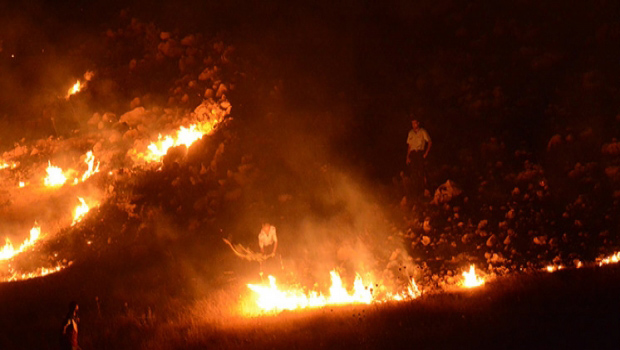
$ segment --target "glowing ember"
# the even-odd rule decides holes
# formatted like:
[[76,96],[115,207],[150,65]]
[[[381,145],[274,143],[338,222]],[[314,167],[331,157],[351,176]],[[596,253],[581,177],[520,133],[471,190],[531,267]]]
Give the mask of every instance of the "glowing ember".
[[565,267],[562,265],[549,265],[546,267],[546,271],[551,273],[562,269]]
[[55,187],[62,186],[67,180],[61,168],[51,165],[51,162],[48,161],[48,166],[46,170],[47,174],[44,180],[45,186],[50,187]]
[[74,216],[72,224],[72,226],[81,221],[83,218],[88,212],[90,208],[89,207],[85,202],[83,198],[79,197],[78,196],[78,200],[82,203],[74,209]]
[[260,285],[248,284],[248,287],[258,295],[256,303],[260,310],[269,312],[274,311],[291,310],[322,307],[328,305],[351,304],[369,304],[373,302],[382,302],[390,300],[398,300],[413,299],[419,296],[420,293],[413,279],[407,291],[400,294],[387,294],[385,298],[381,299],[376,299],[371,287],[373,284],[364,285],[361,275],[357,275],[355,279],[352,292],[347,291],[343,284],[339,274],[335,271],[330,271],[331,285],[328,297],[317,291],[306,292],[302,287],[295,287],[282,290],[276,284],[276,278],[268,275],[269,285]]
[[25,182],[21,181],[19,183],[19,187],[21,188],[25,187],[26,183],[25,185]]
[[472,288],[477,287],[484,284],[485,283],[484,279],[477,276],[476,273],[473,263],[470,267],[470,268],[469,272],[465,271],[464,270],[463,275],[465,279],[463,282],[463,286],[467,288]]
[[16,255],[24,251],[33,246],[40,236],[40,226],[35,222],[34,226],[30,231],[30,237],[23,242],[18,249],[15,249],[11,241],[7,238],[4,246],[0,248],[0,260],[8,260],[12,258]]
[[85,163],[87,164],[88,168],[86,172],[83,175],[81,180],[84,181],[94,174],[98,172],[99,172],[99,167],[100,163],[98,161],[95,167],[95,164],[94,166],[95,158],[92,151],[88,151],[86,155]]

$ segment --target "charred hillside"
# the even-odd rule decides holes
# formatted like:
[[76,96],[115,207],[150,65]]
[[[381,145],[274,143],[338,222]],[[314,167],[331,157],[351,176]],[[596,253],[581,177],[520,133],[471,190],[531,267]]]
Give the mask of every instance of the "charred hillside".
[[[56,7],[43,1],[29,9],[7,6],[11,19],[0,25],[0,70],[0,111],[2,127],[0,166],[0,227],[13,242],[21,242],[34,222],[44,234],[36,245],[0,264],[0,296],[6,311],[0,321],[0,348],[53,348],[67,303],[77,299],[82,310],[81,342],[84,348],[200,348],[206,346],[243,349],[249,342],[265,348],[311,343],[319,332],[324,347],[418,344],[433,349],[443,334],[455,333],[483,347],[470,333],[488,331],[499,342],[524,323],[549,327],[550,335],[530,327],[524,342],[568,346],[562,325],[576,332],[585,325],[569,316],[602,316],[584,328],[607,346],[614,341],[597,327],[610,320],[617,275],[596,266],[619,250],[620,160],[620,117],[617,53],[620,29],[617,5],[603,1],[569,6],[525,1],[507,5],[477,1],[459,4],[451,1],[392,2],[387,6],[351,2],[295,4],[186,1],[182,4],[133,2],[129,4],[83,5],[83,11],[66,4]],[[223,239],[257,250],[257,235],[264,220],[278,227],[278,280],[325,287],[330,269],[338,269],[348,283],[359,269],[371,271],[389,288],[414,279],[426,300],[383,308],[318,311],[306,320],[285,314],[304,329],[297,333],[275,321],[236,320],[232,326],[221,324],[234,317],[249,283],[259,283],[263,265],[237,258]],[[404,160],[411,111],[434,139],[427,161],[426,194],[415,197]],[[489,280],[503,276],[482,295],[453,293],[470,263]],[[46,172],[53,164],[65,170],[67,181],[50,189],[43,185]],[[191,142],[164,147],[167,139],[183,132],[200,131]],[[91,207],[86,216],[70,218],[78,197]],[[86,163],[88,151],[95,157],[98,172],[82,176],[95,167]],[[29,279],[27,274],[43,275],[42,267],[59,269],[48,276]],[[84,85],[79,92],[67,93],[76,80]],[[448,348],[460,345],[450,339],[440,343]],[[42,25],[35,19],[58,13]],[[42,335],[25,338],[34,328]],[[587,334],[576,341],[587,347]],[[563,268],[568,269],[552,276],[542,275]]]

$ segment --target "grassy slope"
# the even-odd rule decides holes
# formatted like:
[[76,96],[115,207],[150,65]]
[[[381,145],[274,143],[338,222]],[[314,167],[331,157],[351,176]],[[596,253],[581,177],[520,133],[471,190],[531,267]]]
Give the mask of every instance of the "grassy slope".
[[[109,349],[147,348],[152,349],[254,349],[370,348],[519,348],[606,349],[617,348],[619,322],[617,311],[620,306],[617,296],[620,291],[620,267],[612,267],[563,271],[552,274],[514,276],[497,281],[475,290],[426,296],[413,302],[379,305],[333,308],[250,319],[241,319],[229,316],[216,317],[213,311],[199,302],[193,304],[187,300],[177,302],[180,317],[166,318],[129,308],[112,312],[104,305],[102,313],[97,312],[95,301],[85,301],[82,305],[82,325],[81,342],[84,348]],[[79,268],[49,278],[2,286],[0,293],[3,303],[1,343],[3,349],[55,349],[58,328],[65,306],[60,303],[66,285],[81,285],[82,293],[96,284],[79,272],[92,274],[94,270]],[[160,302],[174,303],[169,296],[160,295]],[[100,286],[104,301],[106,297],[105,286]]]
[[223,322],[220,326],[205,324],[179,324],[162,328],[149,346],[156,349],[243,348],[267,349],[360,348],[427,348],[431,349],[460,348],[515,348],[558,349],[615,348],[620,338],[615,331],[619,325],[617,311],[620,304],[616,296],[620,290],[618,266],[599,269],[567,270],[552,274],[515,276],[497,281],[475,290],[427,296],[415,301],[399,304],[336,308],[299,313],[284,313],[277,316],[239,321]]

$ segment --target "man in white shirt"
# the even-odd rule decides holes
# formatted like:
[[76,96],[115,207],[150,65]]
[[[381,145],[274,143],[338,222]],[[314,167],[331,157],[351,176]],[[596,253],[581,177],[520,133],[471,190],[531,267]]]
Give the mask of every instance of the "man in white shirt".
[[424,166],[424,162],[431,148],[432,143],[429,134],[425,129],[421,128],[419,123],[416,119],[412,119],[412,129],[409,131],[407,139],[408,150],[407,152],[406,163],[409,167],[415,195],[420,195],[426,185],[426,179]]
[[275,226],[268,223],[263,223],[261,230],[258,236],[260,251],[261,249],[261,253],[264,253],[264,248],[268,246],[273,245],[272,251],[268,256],[275,256],[278,244],[276,230]]

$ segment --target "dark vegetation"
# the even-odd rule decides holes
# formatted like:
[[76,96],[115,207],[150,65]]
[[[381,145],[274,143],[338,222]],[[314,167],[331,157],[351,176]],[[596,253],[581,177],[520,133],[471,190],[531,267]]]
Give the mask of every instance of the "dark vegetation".
[[[403,348],[497,347],[506,348],[614,348],[617,343],[618,269],[614,267],[539,273],[546,264],[574,266],[577,260],[587,263],[618,250],[620,172],[618,64],[620,29],[617,4],[604,1],[564,4],[522,1],[513,3],[426,1],[358,6],[356,2],[302,5],[258,2],[219,4],[187,1],[184,5],[136,3],[125,10],[84,5],[86,16],[71,5],[55,7],[43,2],[25,12],[62,14],[73,24],[66,29],[53,19],[45,24],[67,38],[56,43],[41,30],[33,40],[55,49],[54,54],[28,55],[29,61],[12,61],[8,54],[36,46],[13,34],[3,39],[0,66],[13,74],[0,77],[3,91],[22,78],[41,75],[25,72],[30,65],[75,60],[46,84],[36,79],[18,88],[37,91],[22,104],[14,98],[1,100],[0,120],[9,127],[36,126],[28,137],[47,137],[52,132],[43,108],[62,118],[61,134],[84,122],[41,99],[71,73],[78,76],[95,65],[101,80],[80,100],[90,111],[124,113],[135,96],[145,105],[193,108],[201,98],[188,87],[186,77],[200,72],[182,69],[178,55],[156,60],[161,30],[179,39],[195,33],[203,38],[195,45],[202,55],[221,55],[219,44],[236,48],[221,72],[223,82],[236,85],[227,95],[233,106],[232,120],[188,149],[170,151],[161,170],[135,169],[114,175],[114,191],[106,202],[76,227],[63,230],[34,254],[18,258],[17,265],[65,259],[74,263],[69,269],[44,278],[0,285],[0,348],[14,349],[55,348],[61,320],[71,299],[81,304],[81,343],[85,349],[164,348]],[[256,276],[256,268],[234,258],[220,239],[230,235],[245,243],[255,239],[259,219],[267,217],[278,226],[284,250],[296,251],[285,232],[297,232],[308,218],[327,225],[354,217],[346,199],[333,194],[342,173],[351,174],[383,209],[374,214],[385,224],[382,240],[398,240],[420,268],[416,280],[428,291],[450,286],[470,261],[485,272],[507,276],[477,291],[430,295],[412,303],[340,308],[246,320],[229,316],[246,282]],[[411,199],[403,171],[409,111],[414,111],[434,140],[429,163],[429,197]],[[463,193],[444,203],[430,204],[435,189],[449,178]],[[2,140],[9,145],[22,137],[12,133]],[[139,70],[128,70],[132,58],[142,62]]]

